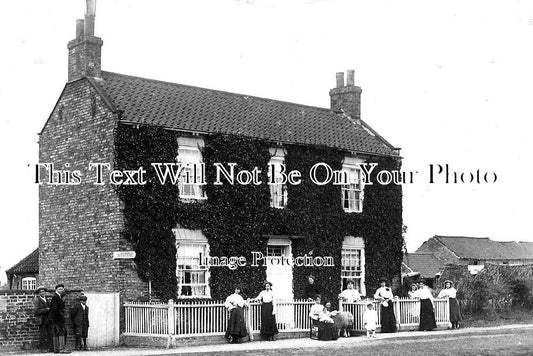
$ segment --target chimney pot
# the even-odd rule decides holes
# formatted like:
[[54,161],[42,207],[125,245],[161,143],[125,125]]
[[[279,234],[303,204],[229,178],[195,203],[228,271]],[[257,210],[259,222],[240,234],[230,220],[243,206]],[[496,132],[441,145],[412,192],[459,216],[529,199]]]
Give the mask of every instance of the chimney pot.
[[94,36],[95,20],[96,0],[87,0],[86,3],[85,24],[84,32],[86,36]]
[[82,19],[77,19],[76,22],[76,38],[78,39],[84,36],[84,20]]
[[87,0],[86,3],[86,16],[95,16],[96,6],[96,0]]
[[354,86],[354,70],[347,70],[347,81],[346,85],[349,86]]
[[336,75],[336,86],[337,88],[341,88],[344,87],[344,73],[342,72],[337,72]]

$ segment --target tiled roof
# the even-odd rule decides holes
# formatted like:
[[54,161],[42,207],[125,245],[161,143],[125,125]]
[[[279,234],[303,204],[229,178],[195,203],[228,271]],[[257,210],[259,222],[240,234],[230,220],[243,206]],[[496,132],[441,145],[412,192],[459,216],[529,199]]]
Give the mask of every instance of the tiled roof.
[[459,258],[464,258],[486,260],[494,259],[495,260],[510,260],[533,259],[533,242],[499,241],[495,241],[488,238],[481,238],[457,236],[434,236],[434,238],[456,254]]
[[317,145],[336,148],[349,151],[382,155],[397,155],[391,145],[377,134],[361,120],[354,120],[343,114],[327,109],[238,94],[142,78],[102,71],[102,79],[90,81],[107,96],[107,100],[118,110],[122,111],[121,121],[136,124],[160,126],[180,131],[204,133],[220,133],[242,135],[277,142]]
[[428,253],[411,253],[406,255],[405,253],[403,262],[406,266],[414,272],[420,272],[420,277],[425,278],[435,278],[436,273],[441,273],[444,267],[444,263],[432,254]]
[[39,267],[39,250],[38,248],[23,259],[5,272],[8,275],[17,274],[34,273],[38,273]]

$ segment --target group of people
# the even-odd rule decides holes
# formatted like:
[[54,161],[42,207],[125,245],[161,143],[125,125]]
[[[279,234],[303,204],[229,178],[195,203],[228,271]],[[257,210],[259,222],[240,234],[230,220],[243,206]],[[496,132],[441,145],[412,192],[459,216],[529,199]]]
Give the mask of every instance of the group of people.
[[[71,353],[66,347],[67,331],[65,323],[65,304],[64,295],[65,289],[63,284],[56,285],[50,301],[46,298],[46,288],[40,285],[36,290],[36,296],[34,300],[34,312],[36,317],[36,321],[39,326],[39,350],[57,353]],[[89,323],[89,308],[86,304],[87,296],[81,295],[70,311],[70,316],[75,338],[75,346],[76,350],[88,350],[87,346],[87,342]]]
[[[419,331],[430,331],[437,328],[434,307],[433,295],[431,290],[423,280],[412,284],[408,297],[420,299]],[[382,333],[393,333],[397,331],[397,326],[393,303],[395,297],[391,287],[386,279],[382,279],[379,286],[374,295],[374,299],[379,301],[380,315],[379,325],[380,323]],[[443,288],[438,295],[438,298],[448,298],[449,302],[449,316],[452,330],[458,328],[462,316],[457,298],[457,291],[454,287],[452,281],[446,280]],[[326,306],[330,303],[326,302],[325,306],[320,305],[321,299],[321,295],[316,295],[314,299],[316,304],[311,308],[310,317],[318,324],[323,323],[324,325],[332,322],[329,317],[336,312],[330,312]],[[378,315],[373,303],[368,303],[363,314],[363,323],[367,333],[367,337],[375,337],[375,331],[378,324]],[[361,296],[352,281],[347,281],[347,287],[343,292],[339,294],[339,299],[346,303],[353,303],[361,300]],[[318,289],[314,283],[314,278],[310,275],[305,294],[317,291]],[[327,339],[327,331],[324,338]]]
[[[225,307],[230,313],[228,325],[226,333],[226,338],[232,343],[238,343],[240,339],[248,335],[248,331],[245,320],[244,313],[244,307],[245,303],[244,299],[241,295],[242,289],[240,286],[236,286],[233,294],[227,297],[225,303]],[[275,315],[275,301],[272,289],[272,283],[268,281],[264,283],[264,288],[256,298],[248,299],[248,302],[257,301],[261,301],[261,321],[260,332],[263,337],[268,340],[273,341],[275,336],[278,332]]]

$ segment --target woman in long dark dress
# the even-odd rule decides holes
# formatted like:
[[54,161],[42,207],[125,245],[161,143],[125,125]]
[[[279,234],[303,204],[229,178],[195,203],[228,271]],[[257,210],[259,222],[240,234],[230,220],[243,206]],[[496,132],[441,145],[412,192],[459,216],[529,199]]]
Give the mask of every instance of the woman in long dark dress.
[[275,340],[274,339],[274,335],[278,334],[277,324],[276,326],[275,308],[274,310],[275,304],[274,295],[272,289],[272,283],[268,282],[265,282],[265,288],[254,300],[262,300],[261,309],[261,321],[260,332],[263,337],[271,341]]
[[445,288],[439,293],[438,298],[448,298],[449,304],[449,321],[450,319],[452,329],[459,328],[459,323],[462,319],[462,315],[461,313],[459,304],[457,300],[457,290],[453,286],[453,282],[449,280],[444,281]]
[[382,279],[380,282],[381,287],[377,289],[374,298],[381,301],[381,318],[380,316],[381,332],[384,333],[393,333],[397,331],[395,315],[394,313],[393,300],[394,297],[391,288],[387,286],[388,283],[386,279]]
[[[312,320],[312,324],[317,327],[318,331],[317,336],[318,340],[327,341],[333,340],[337,340],[338,336],[338,331],[333,321],[330,317],[326,311],[325,307],[321,303],[321,296],[316,294],[315,303],[311,308],[309,315]],[[311,338],[313,338],[313,334],[312,332]]]
[[415,297],[420,298],[420,316],[419,331],[430,331],[437,328],[434,311],[434,307],[433,296],[430,290],[422,280],[419,284],[419,289],[415,293]]
[[241,338],[247,336],[248,334],[244,317],[244,300],[240,294],[242,289],[236,285],[234,294],[227,297],[224,305],[230,313],[229,321],[226,333],[226,337],[233,343],[238,343]]

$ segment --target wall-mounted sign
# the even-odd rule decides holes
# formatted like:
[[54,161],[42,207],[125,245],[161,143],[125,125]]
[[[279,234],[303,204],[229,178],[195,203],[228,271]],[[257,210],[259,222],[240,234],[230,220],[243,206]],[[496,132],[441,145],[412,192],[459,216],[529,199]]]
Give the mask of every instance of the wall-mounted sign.
[[114,251],[113,254],[113,259],[134,259],[136,256],[136,252],[134,251]]

